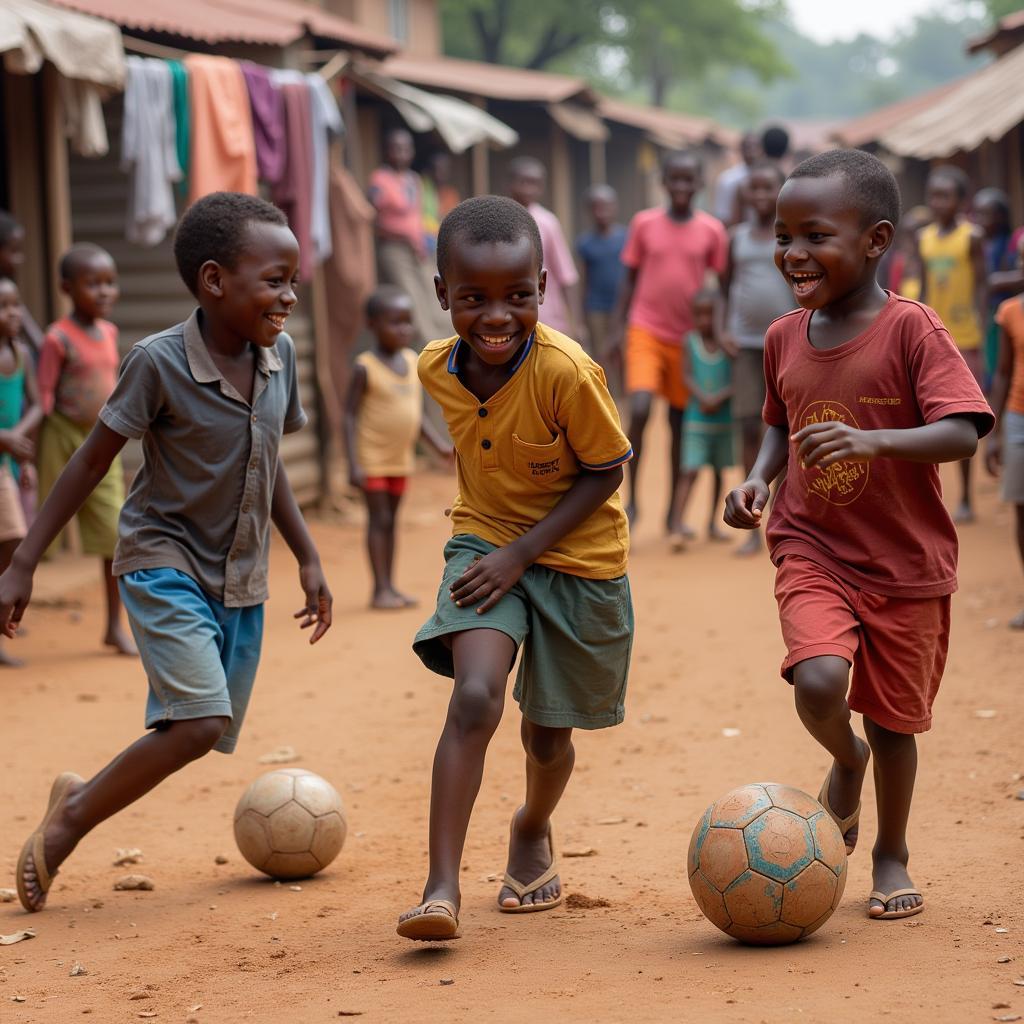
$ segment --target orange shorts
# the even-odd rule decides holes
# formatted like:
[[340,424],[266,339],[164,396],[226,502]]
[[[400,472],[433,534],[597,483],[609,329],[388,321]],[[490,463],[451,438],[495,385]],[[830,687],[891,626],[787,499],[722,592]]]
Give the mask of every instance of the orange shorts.
[[688,402],[689,394],[683,378],[683,352],[681,339],[677,342],[663,340],[645,328],[631,324],[627,329],[625,351],[625,380],[627,393],[648,392],[659,395],[667,400],[670,406],[676,409],[684,409]]
[[796,555],[786,555],[778,568],[775,587],[784,641],[788,652],[782,666],[782,676],[792,683],[792,668],[802,660],[825,655],[840,656],[854,667],[848,699],[850,708],[891,731],[908,734],[927,731],[931,727],[933,702],[939,687],[947,655],[951,596],[911,599],[882,596],[858,588],[809,559]]

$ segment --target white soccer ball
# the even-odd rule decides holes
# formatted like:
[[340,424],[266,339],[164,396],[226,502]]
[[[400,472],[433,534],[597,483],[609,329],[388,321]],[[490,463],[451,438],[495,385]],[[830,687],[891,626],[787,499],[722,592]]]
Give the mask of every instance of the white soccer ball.
[[347,824],[341,798],[335,788],[323,778],[305,769],[287,768],[267,772],[252,783],[241,797],[234,814],[234,835],[239,851],[252,866],[273,878],[294,879],[312,876],[331,863],[343,847],[347,832]]

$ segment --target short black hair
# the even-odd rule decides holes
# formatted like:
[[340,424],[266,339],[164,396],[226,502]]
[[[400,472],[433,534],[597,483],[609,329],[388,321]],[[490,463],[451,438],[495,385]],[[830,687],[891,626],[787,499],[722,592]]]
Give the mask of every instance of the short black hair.
[[780,184],[786,180],[786,175],[780,164],[773,160],[761,159],[754,162],[748,169],[748,175],[760,172],[766,171],[773,174],[777,177]]
[[198,273],[203,264],[211,260],[233,269],[245,245],[249,228],[254,222],[284,226],[288,224],[286,216],[278,207],[256,196],[241,193],[221,191],[208,194],[192,204],[181,217],[174,237],[173,250],[180,277],[193,295],[198,295]]
[[58,267],[61,280],[65,282],[72,282],[93,260],[100,259],[108,260],[113,264],[113,257],[104,249],[92,242],[75,243],[61,256]]
[[0,209],[0,246],[6,245],[15,234],[22,229],[21,223],[7,210]]
[[606,183],[597,183],[588,187],[585,193],[585,199],[588,203],[600,198],[612,200],[617,202],[618,196],[614,187]]
[[515,243],[525,237],[531,242],[537,261],[539,271],[543,266],[543,248],[537,223],[527,209],[511,198],[491,194],[467,199],[460,203],[445,217],[440,226],[437,242],[437,265],[439,274],[444,277],[449,261],[449,254],[453,248],[461,244],[474,245],[490,243]]
[[959,167],[949,164],[943,164],[932,168],[928,175],[928,180],[944,180],[952,184],[958,196],[962,200],[966,198],[970,189],[970,180],[967,174]]
[[845,198],[860,212],[864,226],[884,220],[898,225],[901,212],[900,191],[894,176],[881,160],[865,151],[853,149],[835,149],[818,154],[801,162],[790,174],[788,179],[842,177],[845,183]]
[[671,150],[665,153],[661,162],[661,169],[663,176],[671,164],[683,162],[689,162],[695,164],[700,174],[703,175],[704,171],[704,161],[702,156],[696,149],[682,149],[678,150]]
[[1007,193],[1001,189],[993,187],[985,187],[976,192],[974,199],[974,206],[995,206],[1003,220],[1008,223],[1011,215],[1010,202]]
[[790,134],[782,125],[769,125],[763,129],[761,136],[761,147],[765,157],[776,160],[781,159],[788,152],[790,141]]
[[372,320],[396,302],[402,300],[411,303],[411,298],[407,292],[395,285],[382,285],[375,289],[368,298],[365,304],[365,316],[368,321]]
[[537,158],[527,155],[520,155],[512,159],[508,165],[508,175],[510,180],[523,174],[539,171],[541,175],[546,178],[547,174],[547,170],[543,162]]

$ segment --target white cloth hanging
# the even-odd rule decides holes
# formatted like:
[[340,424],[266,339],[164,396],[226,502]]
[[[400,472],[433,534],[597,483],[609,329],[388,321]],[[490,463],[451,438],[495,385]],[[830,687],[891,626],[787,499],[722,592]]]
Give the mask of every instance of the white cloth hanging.
[[330,138],[343,134],[344,124],[335,97],[321,75],[311,72],[304,77],[309,86],[313,151],[312,157],[311,234],[316,262],[320,263],[332,255],[332,237],[329,206]]

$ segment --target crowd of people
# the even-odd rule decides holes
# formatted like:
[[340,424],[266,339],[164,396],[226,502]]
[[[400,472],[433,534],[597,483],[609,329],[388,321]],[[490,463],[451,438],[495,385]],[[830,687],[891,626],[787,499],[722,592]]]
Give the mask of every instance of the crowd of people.
[[[818,796],[852,853],[858,842],[861,785],[873,757],[880,814],[868,916],[886,920],[921,913],[925,898],[909,876],[906,835],[916,768],[915,735],[928,730],[945,660],[957,563],[956,529],[942,502],[938,464],[962,463],[961,523],[971,520],[970,460],[987,434],[986,463],[1001,473],[1024,556],[1024,256],[1003,195],[989,188],[976,194],[955,166],[932,169],[924,209],[903,220],[898,183],[879,159],[859,151],[833,150],[788,167],[781,128],[744,138],[741,163],[726,171],[713,198],[723,220],[699,208],[706,172],[696,152],[669,152],[661,163],[665,202],[619,224],[614,190],[601,184],[587,194],[592,226],[570,247],[556,216],[541,205],[546,168],[531,156],[512,160],[506,195],[457,200],[440,157],[417,175],[409,133],[391,131],[368,194],[376,209],[380,285],[366,305],[372,348],[356,357],[343,417],[350,481],[365,497],[374,608],[406,608],[414,601],[395,584],[396,519],[419,439],[456,464],[459,480],[437,603],[412,645],[426,668],[454,682],[433,766],[428,874],[420,903],[398,918],[402,937],[441,940],[459,933],[461,857],[488,745],[501,716],[508,676],[522,648],[514,694],[522,710],[527,796],[510,823],[509,863],[496,903],[507,914],[551,910],[564,898],[551,817],[574,770],[573,731],[622,723],[634,628],[627,564],[631,524],[639,519],[645,431],[657,398],[669,407],[671,500],[664,526],[675,549],[691,541],[684,514],[696,474],[708,466],[715,479],[707,535],[722,540],[721,520],[751,536],[737,551],[756,554],[766,528],[787,655],[781,669],[805,728],[834,760]],[[304,602],[294,617],[316,643],[332,625],[332,595],[278,453],[281,436],[305,425],[287,319],[295,306],[301,249],[281,209],[253,196],[218,191],[191,204],[176,229],[174,259],[197,308],[187,320],[135,344],[118,367],[114,260],[91,243],[71,247],[59,267],[72,312],[41,333],[23,309],[14,279],[25,234],[12,218],[0,219],[0,631],[13,638],[31,594],[33,572],[69,521],[77,515],[84,551],[102,558],[108,612],[105,642],[123,654],[140,654],[147,676],[146,733],[88,781],[66,772],[55,780],[44,819],[21,848],[17,892],[27,911],[42,910],[55,872],[85,833],[209,750],[234,750],[259,665],[271,521],[297,559]],[[142,441],[143,462],[125,497],[119,455],[129,438]],[[740,460],[746,479],[721,502],[722,472]],[[423,416],[424,392],[442,410],[447,436]],[[864,714],[866,742],[851,730],[850,711]]]

